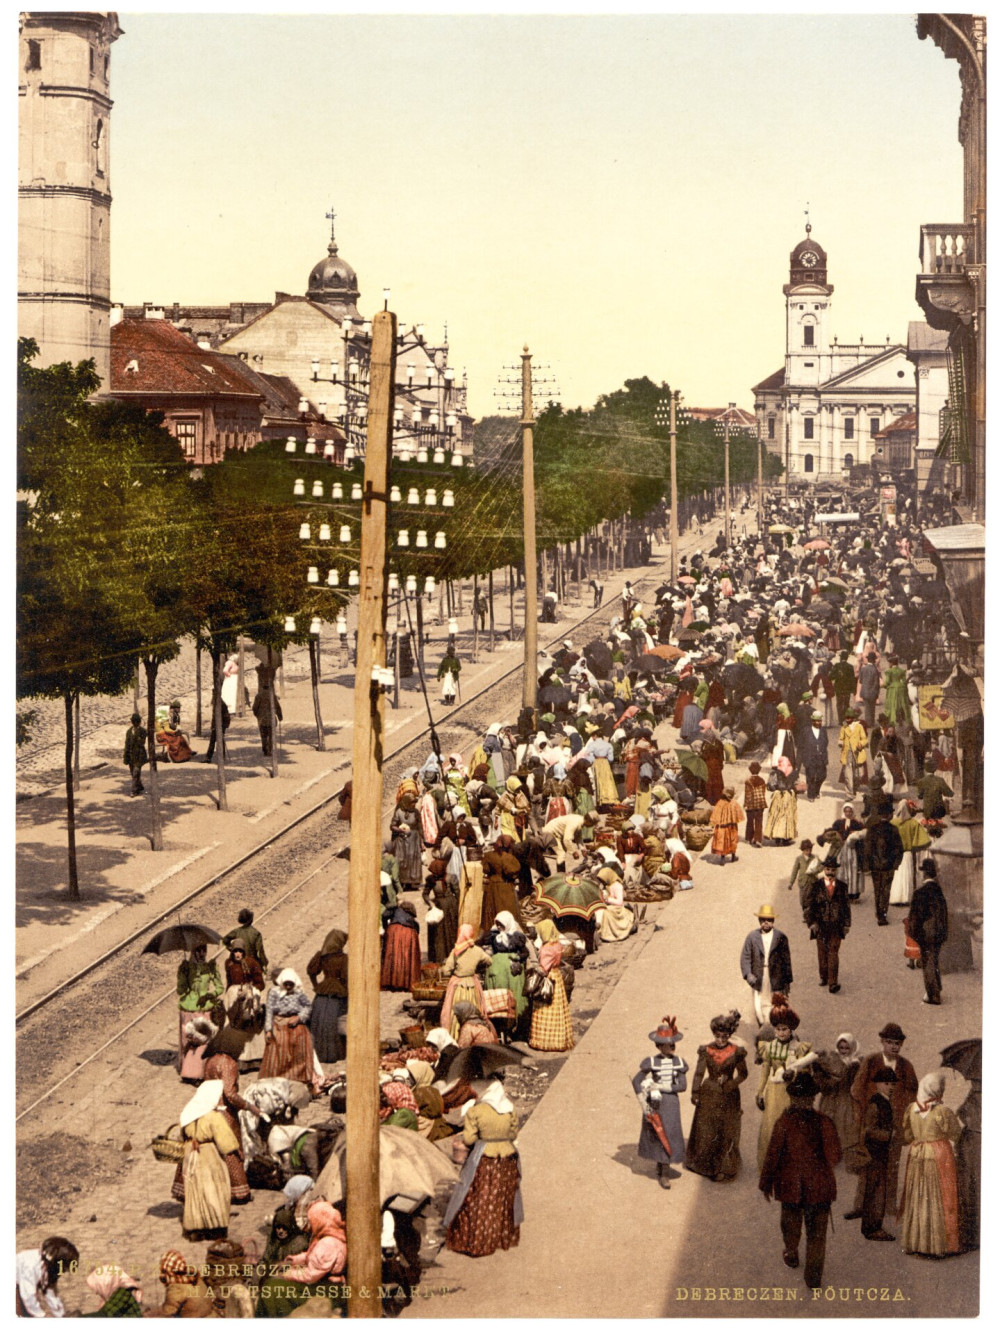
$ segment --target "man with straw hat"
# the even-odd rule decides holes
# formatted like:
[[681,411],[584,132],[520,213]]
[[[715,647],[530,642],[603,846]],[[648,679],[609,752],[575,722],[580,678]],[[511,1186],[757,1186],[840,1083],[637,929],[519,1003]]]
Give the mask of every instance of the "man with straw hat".
[[740,964],[743,977],[751,989],[755,1014],[760,1027],[767,1021],[773,992],[780,992],[787,995],[793,980],[789,943],[786,935],[774,926],[776,912],[771,904],[762,904],[757,913],[759,927],[747,935],[741,953]]

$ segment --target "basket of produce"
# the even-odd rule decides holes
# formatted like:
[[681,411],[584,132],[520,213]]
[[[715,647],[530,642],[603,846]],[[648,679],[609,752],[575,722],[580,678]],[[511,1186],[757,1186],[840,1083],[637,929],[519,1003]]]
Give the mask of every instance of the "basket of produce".
[[685,830],[685,844],[691,850],[699,852],[705,848],[712,836],[711,828],[701,825],[692,825]]
[[409,1048],[415,1048],[423,1045],[425,1034],[425,1030],[422,1024],[416,1024],[405,1027],[399,1030],[401,1039],[404,1047]]
[[174,1124],[162,1135],[155,1137],[150,1146],[156,1161],[178,1163],[184,1158],[185,1146],[179,1124]]
[[446,987],[445,983],[433,984],[427,984],[422,981],[412,987],[411,993],[414,1000],[429,1002],[440,1002],[444,998]]

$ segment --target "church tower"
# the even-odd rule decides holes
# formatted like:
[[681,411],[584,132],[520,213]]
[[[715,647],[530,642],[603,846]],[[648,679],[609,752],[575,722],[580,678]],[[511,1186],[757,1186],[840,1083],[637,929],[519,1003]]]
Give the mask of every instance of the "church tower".
[[111,103],[109,92],[110,46],[121,34],[116,12],[34,12],[21,15],[19,46],[19,257],[18,333],[36,339],[40,348],[39,366],[93,357],[105,388],[110,375],[110,218],[109,139]]
[[827,254],[811,237],[811,223],[806,223],[806,237],[791,252],[789,264],[789,282],[782,288],[786,298],[786,384],[811,388],[818,385],[828,376],[830,298],[834,288],[827,281]]

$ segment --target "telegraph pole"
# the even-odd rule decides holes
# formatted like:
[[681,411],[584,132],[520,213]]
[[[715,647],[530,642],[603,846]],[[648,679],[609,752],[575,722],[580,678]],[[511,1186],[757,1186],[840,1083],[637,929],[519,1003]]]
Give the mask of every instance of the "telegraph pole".
[[535,491],[533,459],[533,431],[534,425],[532,396],[531,355],[526,343],[522,355],[522,410],[524,553],[525,557],[525,610],[523,708],[531,710],[533,718],[537,710],[537,646],[538,624],[536,546]]
[[676,583],[678,572],[679,523],[677,481],[677,412],[680,396],[680,392],[675,390],[670,392],[666,400],[660,400],[654,416],[655,423],[662,428],[664,424],[663,410],[666,405],[669,410],[667,421],[670,443],[670,512],[669,529],[670,551],[670,583]]
[[386,663],[386,525],[396,359],[396,315],[385,310],[374,315],[371,347],[369,410],[362,513],[353,750],[353,807],[348,912],[352,1004],[348,1012],[347,1043],[350,1074],[347,1092],[346,1195],[349,1299],[348,1314],[350,1318],[381,1317],[381,1204],[379,1184],[379,1046],[380,952],[378,907],[381,860],[381,818],[383,793],[384,709],[381,684],[373,674]]
[[760,430],[760,423],[758,418],[757,425],[757,504],[758,530],[762,541],[764,530],[763,501],[763,448]]
[[732,538],[730,475],[730,450],[729,443],[730,421],[730,414],[735,411],[736,403],[729,403],[729,409],[724,422],[724,477],[725,499],[725,524],[726,548],[730,546]]

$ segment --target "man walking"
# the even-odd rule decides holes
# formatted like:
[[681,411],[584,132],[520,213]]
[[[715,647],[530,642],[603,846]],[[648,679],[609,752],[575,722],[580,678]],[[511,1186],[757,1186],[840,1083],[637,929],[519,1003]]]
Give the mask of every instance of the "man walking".
[[897,1081],[894,1070],[887,1067],[875,1072],[873,1083],[874,1091],[865,1113],[861,1128],[860,1143],[868,1159],[861,1171],[862,1193],[862,1234],[867,1240],[892,1241],[896,1239],[883,1228],[886,1207],[889,1153],[893,1134],[892,1087]]
[[839,956],[841,944],[850,929],[851,915],[847,884],[836,876],[838,857],[829,854],[824,863],[823,875],[811,883],[805,913],[806,923],[817,946],[820,986],[828,987],[831,994],[840,992],[839,973]]
[[920,949],[925,988],[924,1003],[941,1005],[941,980],[939,964],[940,948],[948,938],[948,909],[944,894],[936,878],[936,865],[932,858],[925,858],[919,865],[924,880],[914,893],[908,917],[908,934]]
[[[252,711],[258,723],[263,755],[268,758],[272,754],[275,716],[279,723],[283,717],[279,701],[273,690],[266,685],[260,685],[253,701]],[[272,697],[274,707],[272,711]]]
[[800,842],[800,852],[794,863],[789,877],[788,890],[798,887],[800,906],[805,915],[812,885],[821,869],[818,859],[813,852],[813,844],[811,840],[805,839]]
[[758,928],[747,935],[742,949],[740,963],[742,975],[751,989],[755,1014],[760,1027],[767,1021],[770,1013],[772,993],[778,992],[788,995],[793,979],[789,943],[784,933],[774,927],[776,913],[771,905],[765,904],[758,909]]
[[858,674],[858,697],[863,704],[864,720],[867,729],[871,732],[875,719],[875,711],[881,686],[881,677],[873,654],[869,653]]
[[869,820],[863,844],[864,863],[872,877],[874,891],[877,925],[888,925],[887,914],[893,875],[902,862],[905,850],[899,832],[891,822],[891,802],[879,806]]
[[[918,1082],[914,1067],[900,1052],[906,1036],[896,1022],[887,1022],[880,1032],[881,1050],[863,1059],[851,1087],[851,1096],[857,1108],[858,1124],[863,1125],[868,1105],[875,1091],[875,1076],[881,1069],[892,1069],[896,1078],[891,1094],[893,1118],[893,1130],[887,1162],[887,1213],[896,1214],[896,1200],[899,1160],[903,1146],[902,1129],[906,1109],[916,1098]],[[853,1209],[844,1215],[845,1219],[862,1218],[864,1183],[860,1177]]]
[[841,1159],[842,1151],[836,1128],[829,1117],[814,1110],[812,1103],[820,1089],[807,1069],[796,1073],[786,1087],[792,1105],[779,1116],[772,1133],[759,1179],[759,1188],[768,1200],[775,1198],[781,1203],[781,1227],[784,1263],[791,1269],[799,1265],[799,1245],[804,1222],[806,1235],[804,1280],[808,1288],[817,1289],[822,1286],[826,1239],[831,1205],[837,1196],[834,1169]]
[[141,724],[141,715],[135,711],[131,716],[131,725],[127,731],[125,738],[123,763],[129,767],[131,778],[131,796],[143,794],[145,790],[142,781],[142,767],[147,761],[147,731]]
[[826,729],[822,726],[822,714],[814,709],[811,714],[809,726],[804,728],[799,737],[799,755],[803,763],[807,787],[806,796],[810,802],[815,801],[819,795],[822,784],[826,777],[828,765],[828,741]]

